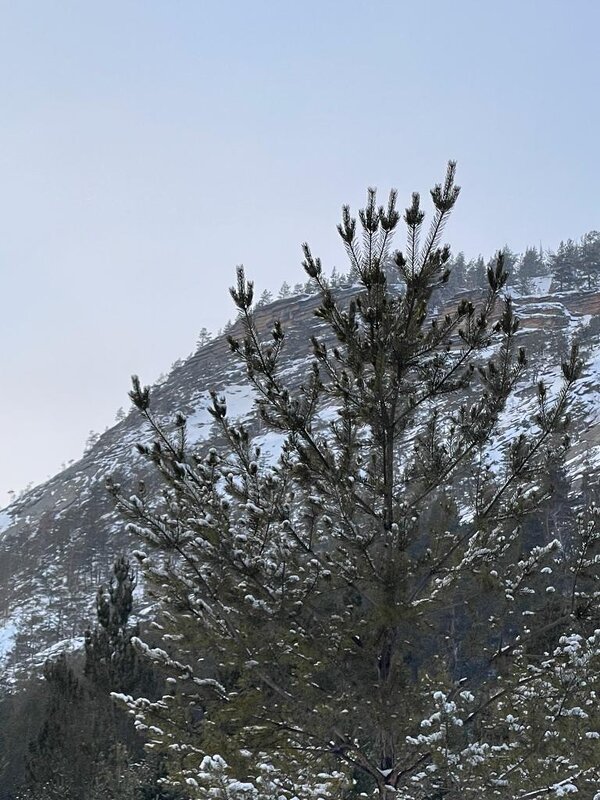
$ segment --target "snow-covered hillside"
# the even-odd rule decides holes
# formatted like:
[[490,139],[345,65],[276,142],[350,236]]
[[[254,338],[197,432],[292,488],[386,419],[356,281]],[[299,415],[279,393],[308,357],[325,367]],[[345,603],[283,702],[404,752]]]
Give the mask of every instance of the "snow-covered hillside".
[[[104,487],[107,476],[132,489],[144,466],[133,445],[150,437],[135,411],[103,435],[91,451],[80,460],[44,484],[33,489],[0,514],[0,661],[9,677],[19,669],[29,670],[41,664],[47,657],[65,647],[79,646],[84,628],[94,620],[94,594],[99,583],[106,578],[115,556],[134,549]],[[598,436],[600,373],[600,293],[566,293],[549,296],[533,295],[516,298],[515,307],[522,321],[520,337],[528,352],[530,367],[502,416],[499,444],[517,432],[533,399],[532,386],[543,377],[552,391],[560,375],[560,355],[565,355],[573,336],[580,342],[587,367],[575,395],[573,443],[568,462],[571,474],[575,479],[585,466],[600,465],[600,441]],[[212,417],[207,413],[211,387],[226,396],[230,416],[250,422],[266,456],[275,458],[281,439],[260,427],[242,368],[236,363],[223,336],[209,343],[177,367],[154,392],[154,409],[167,420],[178,410],[187,415],[191,442],[205,448],[215,437]],[[312,335],[318,333],[321,323],[313,316],[319,298],[304,296],[279,301],[256,311],[259,327],[267,327],[275,317],[281,319],[287,334],[286,373],[292,383],[300,384],[306,373]]]

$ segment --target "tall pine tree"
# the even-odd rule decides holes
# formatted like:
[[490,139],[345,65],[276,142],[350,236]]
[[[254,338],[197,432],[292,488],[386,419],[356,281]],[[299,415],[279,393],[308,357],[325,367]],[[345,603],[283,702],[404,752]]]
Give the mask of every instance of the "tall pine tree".
[[[221,450],[188,451],[184,416],[176,415],[172,431],[160,426],[153,414],[150,390],[135,379],[131,399],[159,436],[140,449],[164,484],[160,496],[142,484],[134,497],[111,484],[111,489],[144,548],[139,557],[160,604],[163,645],[154,649],[135,638],[135,646],[169,675],[169,692],[159,701],[121,696],[148,736],[148,747],[169,754],[169,782],[198,798],[275,800],[367,796],[413,800],[480,798],[528,798],[577,791],[588,797],[599,778],[600,632],[596,632],[599,528],[596,510],[580,516],[561,542],[549,526],[523,527],[553,490],[544,476],[557,467],[566,448],[567,399],[582,369],[576,346],[562,367],[563,385],[552,398],[542,381],[537,388],[538,410],[529,428],[506,445],[499,468],[490,459],[503,408],[527,365],[510,299],[502,294],[507,278],[502,255],[487,269],[488,290],[477,307],[465,299],[438,315],[429,312],[437,289],[447,280],[450,252],[440,239],[458,195],[451,162],[444,182],[431,191],[435,214],[425,237],[419,194],[405,211],[407,253],[391,252],[392,237],[400,221],[395,192],[379,207],[372,189],[357,221],[346,206],[338,229],[361,292],[341,306],[326,279],[319,259],[304,245],[304,267],[322,300],[318,313],[328,333],[312,341],[313,356],[301,385],[285,382],[285,331],[277,322],[268,335],[257,329],[253,315],[253,287],[240,267],[232,296],[246,328],[243,339],[230,338],[231,351],[245,366],[264,425],[286,436],[281,458],[274,468],[263,460],[246,427],[229,423],[225,400],[214,393],[211,412],[227,443]],[[398,275],[392,289],[385,276],[390,257]]]

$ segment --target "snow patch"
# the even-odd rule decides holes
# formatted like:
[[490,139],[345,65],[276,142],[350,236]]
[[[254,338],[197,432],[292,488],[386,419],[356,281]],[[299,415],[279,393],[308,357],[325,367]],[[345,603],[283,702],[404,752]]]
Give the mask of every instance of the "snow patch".
[[544,275],[537,277],[533,278],[531,282],[532,286],[532,294],[537,295],[546,295],[549,293],[550,287],[552,280],[552,275]]
[[0,534],[1,534],[14,524],[12,513],[6,509],[1,511],[0,512]]
[[[256,397],[254,390],[248,384],[232,384],[217,392],[218,397],[224,397],[227,405],[227,417],[229,421],[241,421],[248,418],[253,413]],[[212,406],[212,399],[209,392],[205,391],[196,399],[197,409],[191,414],[187,415],[187,427],[188,441],[192,444],[206,441],[211,437],[212,427],[215,421],[208,409]]]
[[283,445],[287,437],[281,433],[273,431],[268,432],[258,436],[253,439],[253,444],[261,448],[261,458],[267,465],[274,466],[280,457]]
[[0,661],[4,659],[12,649],[14,644],[14,641],[18,631],[16,623],[9,621],[0,624]]
[[34,665],[41,666],[49,659],[55,658],[63,653],[73,652],[82,649],[85,641],[83,636],[64,639],[36,653],[34,657]]

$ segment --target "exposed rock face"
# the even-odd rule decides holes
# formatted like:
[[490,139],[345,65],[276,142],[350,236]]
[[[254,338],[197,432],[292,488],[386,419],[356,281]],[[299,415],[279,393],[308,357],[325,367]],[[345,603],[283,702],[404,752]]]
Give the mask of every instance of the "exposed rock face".
[[[96,587],[107,576],[115,555],[134,549],[103,485],[109,474],[124,485],[133,485],[146,467],[134,449],[135,442],[148,439],[142,420],[134,411],[107,432],[83,458],[0,513],[0,664],[6,665],[8,677],[18,668],[30,669],[41,663],[50,653],[81,641],[81,633],[94,617],[93,604]],[[560,357],[566,355],[571,338],[578,338],[587,366],[575,396],[573,442],[568,470],[575,479],[584,466],[600,463],[600,444],[598,435],[600,372],[600,292],[521,297],[514,302],[521,321],[521,335],[531,366],[503,415],[499,440],[505,440],[518,430],[526,415],[526,407],[534,404],[532,386],[543,376],[552,392],[560,377]],[[153,393],[153,409],[167,420],[178,410],[188,416],[190,439],[200,446],[214,438],[212,419],[206,410],[211,387],[227,396],[230,417],[252,421],[263,450],[277,452],[277,438],[260,430],[243,372],[231,354],[224,336],[210,342],[175,369]],[[255,311],[259,327],[267,329],[275,317],[281,319],[287,334],[285,373],[291,383],[300,383],[307,372],[311,336],[318,333],[322,323],[313,316],[319,298],[303,296],[282,300]]]

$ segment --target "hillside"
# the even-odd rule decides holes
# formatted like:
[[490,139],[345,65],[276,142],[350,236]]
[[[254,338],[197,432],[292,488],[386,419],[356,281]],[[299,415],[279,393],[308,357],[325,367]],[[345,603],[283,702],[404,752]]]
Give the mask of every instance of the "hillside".
[[[82,459],[0,512],[0,659],[9,680],[20,670],[28,671],[42,664],[49,655],[79,644],[84,629],[93,619],[93,601],[97,585],[106,578],[115,555],[128,552],[133,547],[106,491],[104,482],[109,475],[134,491],[133,481],[144,467],[133,445],[148,438],[138,414],[133,412],[103,435]],[[517,297],[514,304],[521,321],[520,336],[529,356],[529,369],[502,417],[500,438],[508,438],[518,432],[525,405],[533,401],[532,386],[544,376],[551,390],[560,372],[559,362],[573,336],[580,342],[586,365],[584,377],[577,385],[574,413],[573,443],[568,462],[570,477],[576,480],[585,466],[600,463],[598,390],[600,386],[600,292],[569,292]],[[213,439],[212,419],[206,410],[211,388],[226,396],[230,416],[250,422],[266,457],[277,453],[278,440],[274,435],[262,432],[253,409],[253,398],[245,382],[243,369],[235,362],[224,336],[207,343],[174,370],[154,391],[154,409],[167,421],[178,409],[187,416],[191,440],[202,446]],[[319,298],[305,295],[278,301],[255,311],[259,328],[266,329],[275,317],[281,319],[287,334],[285,373],[293,384],[299,384],[305,375],[312,337],[321,324],[313,315]],[[137,613],[142,616],[151,610],[139,590]]]

